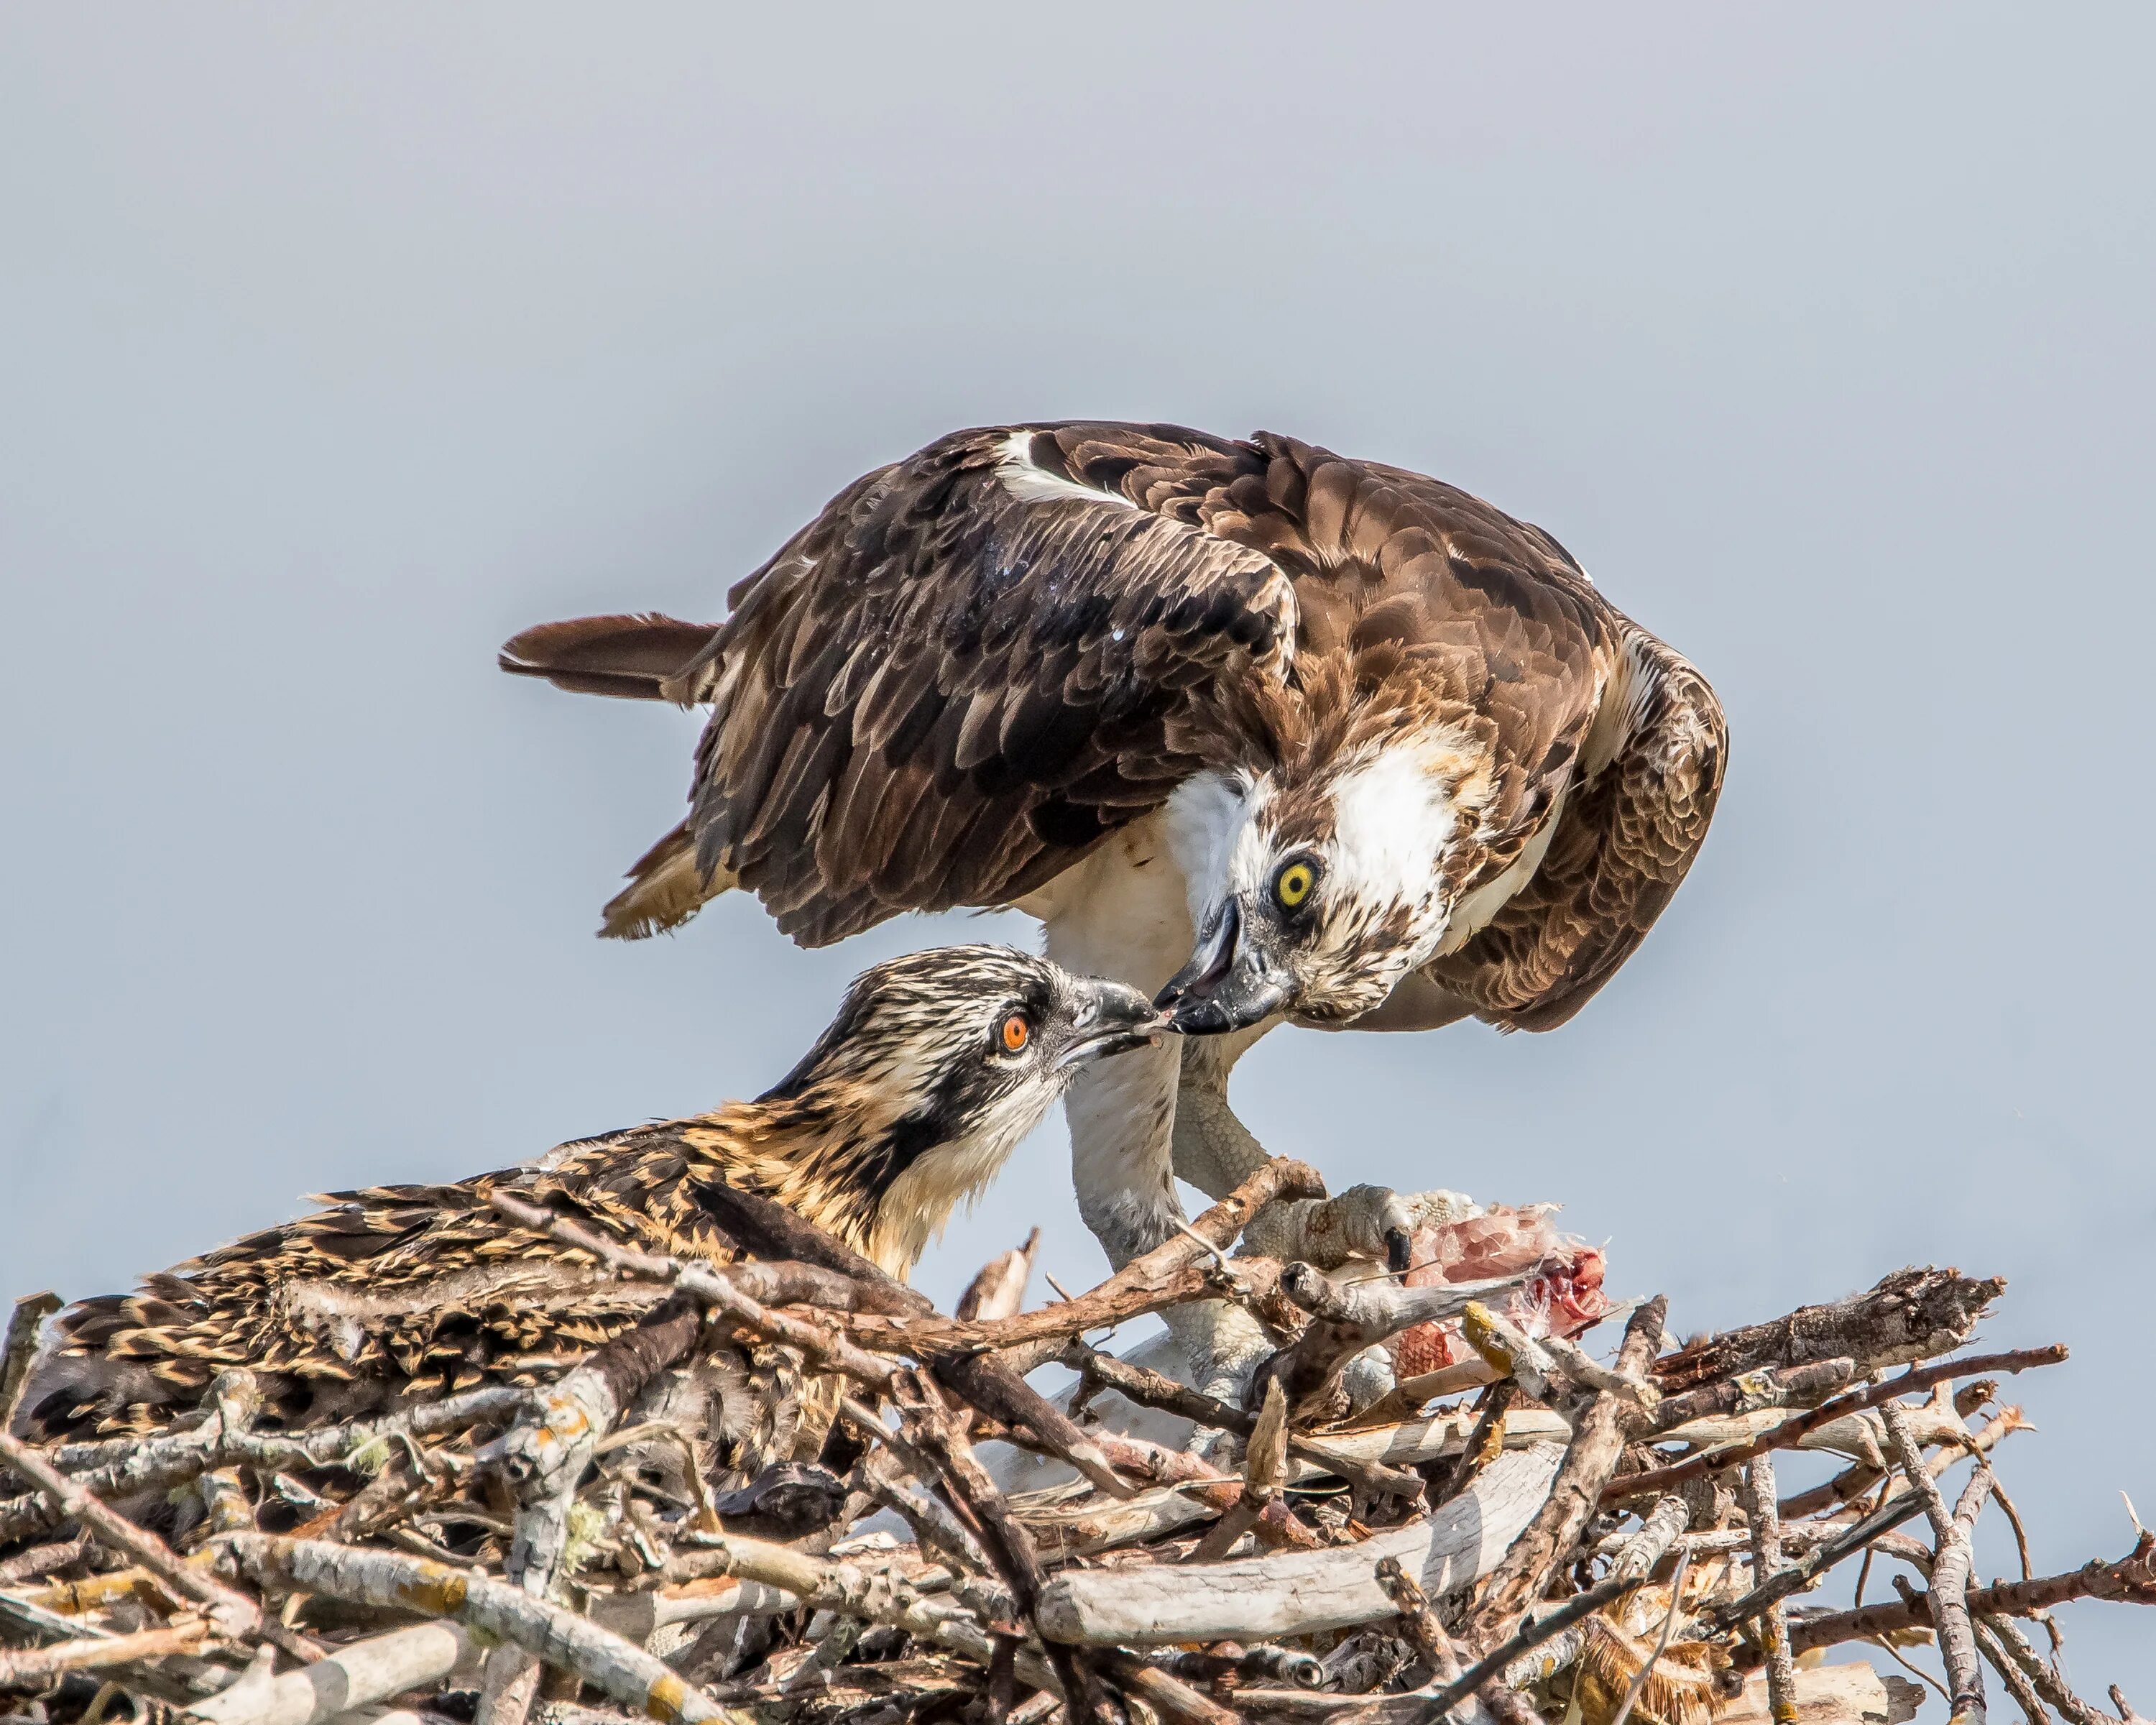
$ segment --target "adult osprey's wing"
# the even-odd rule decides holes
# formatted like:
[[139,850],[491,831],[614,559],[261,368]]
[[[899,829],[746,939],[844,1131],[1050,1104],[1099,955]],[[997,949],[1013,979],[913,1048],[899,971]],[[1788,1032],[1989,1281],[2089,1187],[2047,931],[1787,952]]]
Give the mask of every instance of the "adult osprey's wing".
[[1727,758],[1727,730],[1720,704],[1704,677],[1667,646],[1620,616],[1620,655],[1548,849],[1532,878],[1461,950],[1425,966],[1424,974],[1472,1007],[1476,1015],[1504,1029],[1556,1029],[1578,1011],[1635,949],[1684,878],[1704,838],[1721,789]]
[[[699,869],[753,890],[789,934],[811,946],[839,940],[897,911],[1003,903],[1051,880],[1111,829],[1156,806],[1200,762],[1170,738],[1169,721],[1194,687],[1256,667],[1276,675],[1291,652],[1296,607],[1286,575],[1261,552],[1222,536],[1240,521],[1236,496],[1262,503],[1264,460],[1253,448],[1177,428],[1074,424],[959,432],[855,483],[731,596],[732,614],[696,655],[663,679],[621,654],[647,628],[660,635],[654,665],[682,639],[665,619],[609,619],[532,630],[505,649],[504,665],[576,686],[710,703],[687,831]],[[657,876],[670,855],[665,839],[638,870]]]

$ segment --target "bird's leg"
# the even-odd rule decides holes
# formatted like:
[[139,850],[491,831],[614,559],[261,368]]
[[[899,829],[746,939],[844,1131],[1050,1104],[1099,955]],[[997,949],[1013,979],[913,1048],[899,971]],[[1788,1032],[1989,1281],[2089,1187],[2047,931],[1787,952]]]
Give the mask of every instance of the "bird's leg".
[[[1098,1062],[1080,1072],[1065,1096],[1075,1194],[1082,1217],[1116,1269],[1175,1236],[1188,1219],[1175,1189],[1172,1156],[1182,1039],[1168,1038],[1163,1047],[1138,1050]],[[1153,819],[1122,829],[1086,859],[1020,906],[1043,921],[1049,957],[1075,973],[1112,975],[1152,993],[1166,982],[1191,949],[1194,937],[1185,886]],[[1264,1333],[1246,1314],[1222,1301],[1187,1302],[1162,1315],[1187,1363],[1189,1383],[1224,1399],[1235,1400],[1270,1348]]]
[[[1286,1261],[1301,1260],[1329,1271],[1357,1257],[1382,1260],[1395,1271],[1404,1270],[1412,1234],[1426,1222],[1454,1219],[1465,1206],[1457,1194],[1442,1192],[1403,1195],[1389,1188],[1366,1183],[1323,1199],[1280,1199],[1261,1209],[1245,1230],[1244,1243],[1249,1251]],[[1174,1173],[1215,1198],[1223,1197],[1271,1157],[1233,1112],[1225,1093],[1233,1064],[1266,1028],[1224,1036],[1184,1039],[1173,1144]]]
[[[1173,1040],[1163,1048],[1140,1050],[1101,1062],[1081,1074],[1065,1098],[1072,1145],[1074,1183],[1081,1215],[1116,1269],[1175,1237],[1188,1221],[1170,1168],[1170,1146],[1177,1094],[1178,1053]],[[1247,1315],[1223,1301],[1186,1302],[1161,1315],[1188,1365],[1188,1382],[1208,1393],[1233,1402],[1271,1348],[1264,1333]]]

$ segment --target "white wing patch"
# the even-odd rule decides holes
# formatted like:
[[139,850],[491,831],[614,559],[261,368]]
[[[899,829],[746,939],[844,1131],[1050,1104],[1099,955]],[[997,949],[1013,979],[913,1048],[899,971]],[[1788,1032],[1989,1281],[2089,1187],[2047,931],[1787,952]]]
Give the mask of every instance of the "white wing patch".
[[1035,432],[1022,429],[1012,433],[1001,447],[995,470],[1004,487],[1014,496],[1027,501],[1083,501],[1135,509],[1138,506],[1120,493],[1094,489],[1036,465],[1029,453]]
[[[1037,465],[1030,455],[1035,431],[1022,428],[1009,434],[999,447],[994,471],[1001,485],[1012,496],[1026,502],[1084,501],[1136,511],[1142,506],[1118,491],[1096,489]],[[1248,602],[1251,612],[1274,619],[1274,648],[1255,661],[1259,670],[1274,681],[1283,680],[1292,663],[1301,612],[1290,576],[1257,551],[1238,551],[1252,572],[1268,569],[1267,578]],[[1229,545],[1197,526],[1147,511],[1152,529],[1166,532],[1198,535],[1224,547]]]

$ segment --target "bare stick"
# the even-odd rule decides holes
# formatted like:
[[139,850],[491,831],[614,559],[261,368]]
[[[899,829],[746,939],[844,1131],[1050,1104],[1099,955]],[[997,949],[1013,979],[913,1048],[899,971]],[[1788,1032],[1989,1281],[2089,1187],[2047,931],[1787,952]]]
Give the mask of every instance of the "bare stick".
[[1707,1383],[1762,1369],[1848,1357],[1863,1371],[1928,1358],[1963,1345],[1987,1307],[2005,1289],[2004,1281],[1969,1279],[1953,1269],[1912,1268],[1892,1272],[1866,1292],[1840,1302],[1804,1307],[1779,1319],[1713,1336],[1658,1360],[1655,1374],[1665,1392],[1674,1396]]
[[765,1306],[743,1291],[726,1273],[707,1266],[639,1252],[624,1246],[579,1224],[507,1194],[497,1192],[490,1196],[490,1206],[517,1225],[585,1251],[618,1272],[644,1280],[670,1284],[765,1337],[797,1348],[815,1363],[882,1389],[889,1389],[897,1369],[891,1362],[865,1353],[841,1333]]
[[[1877,1484],[1880,1475],[1867,1466],[1860,1465],[1810,1490],[1792,1495],[1779,1505],[1779,1512],[1785,1523],[1845,1505]],[[1957,1448],[1943,1450],[1928,1461],[1927,1469],[1935,1479],[1970,1453],[1986,1455],[2007,1435],[2030,1428],[2019,1405],[2008,1405],[1973,1433],[1967,1434]]]
[[50,1466],[42,1455],[9,1435],[0,1433],[0,1456],[58,1504],[64,1513],[110,1548],[123,1552],[156,1578],[175,1600],[191,1599],[206,1606],[219,1632],[237,1640],[260,1628],[263,1615],[254,1602],[185,1563],[158,1537],[126,1520]]
[[[1549,1498],[1491,1578],[1469,1615],[1470,1639],[1475,1646],[1487,1648],[1508,1636],[1540,1594],[1545,1579],[1575,1544],[1623,1455],[1629,1404],[1615,1391],[1595,1391],[1579,1418]],[[1619,1353],[1616,1369],[1621,1376],[1636,1378],[1644,1372],[1660,1343],[1666,1302],[1659,1296],[1633,1313]]]
[[1727,1630],[1809,1585],[1815,1577],[1918,1513],[1924,1506],[1912,1492],[1889,1500],[1881,1509],[1850,1527],[1732,1602],[1714,1607],[1703,1616],[1716,1630]]
[[1783,1368],[1762,1369],[1710,1382],[1680,1394],[1666,1396],[1656,1409],[1656,1430],[1667,1430],[1699,1419],[1748,1412],[1765,1408],[1813,1405],[1842,1389],[1860,1375],[1856,1363],[1845,1356]]
[[[1247,1438],[1255,1428],[1257,1416],[1182,1384],[1163,1374],[1074,1341],[1063,1348],[1060,1362],[1133,1401]],[[1421,1478],[1402,1469],[1356,1455],[1351,1447],[1363,1434],[1348,1433],[1329,1438],[1309,1437],[1290,1432],[1286,1439],[1289,1452],[1343,1478],[1373,1497],[1410,1494],[1422,1490]]]
[[452,1617],[498,1640],[513,1642],[551,1665],[575,1673],[615,1701],[664,1722],[721,1719],[721,1709],[658,1660],[599,1625],[511,1586],[424,1558],[313,1541],[244,1534],[227,1537],[213,1543],[222,1560],[262,1585],[302,1589],[361,1604]]
[[[2087,1598],[2156,1605],[2156,1534],[2144,1534],[2132,1553],[2115,1561],[2094,1560],[2077,1569],[2035,1579],[1971,1590],[1967,1599],[1975,1615],[2025,1617],[2075,1599]],[[1792,1646],[1798,1654],[1849,1640],[1881,1638],[1932,1620],[1928,1597],[1920,1594],[1913,1602],[1900,1601],[1803,1620],[1791,1627]],[[1907,1493],[1887,1506],[1906,1505],[1910,1514],[1921,1506]]]
[[1683,1589],[1689,1563],[1689,1553],[1680,1553],[1670,1586],[1670,1604],[1654,1646],[1630,1680],[1610,1725],[1625,1725],[1668,1647],[1676,1624],[1683,1612]]
[[37,1687],[70,1671],[134,1663],[198,1651],[212,1632],[208,1623],[194,1616],[161,1628],[21,1651],[0,1649],[0,1689]]
[[1192,1563],[1209,1563],[1226,1557],[1241,1536],[1256,1524],[1277,1493],[1284,1475],[1287,1445],[1287,1400],[1280,1378],[1266,1379],[1264,1404],[1245,1448],[1243,1487],[1240,1497],[1191,1553]]
[[1638,1577],[1612,1577],[1573,1597],[1563,1605],[1520,1629],[1430,1697],[1429,1717],[1437,1718],[1477,1692],[1538,1645],[1581,1620],[1599,1612],[1642,1584]]
[[2027,1725],[2048,1725],[2048,1714],[2044,1698],[2038,1693],[2025,1672],[2015,1664],[1994,1630],[1984,1620],[1977,1620],[1971,1625],[1976,1645],[2022,1711]]
[[1972,1357],[1916,1368],[1888,1382],[1868,1386],[1793,1418],[1747,1444],[1692,1456],[1668,1466],[1620,1478],[1608,1487],[1604,1498],[1613,1502],[1650,1492],[1661,1494],[1694,1479],[1746,1463],[1757,1455],[1796,1445],[1805,1434],[1849,1414],[1953,1378],[1994,1372],[2010,1373],[2063,1363],[2069,1356],[2063,1343],[2048,1347]]
[[[1187,1300],[1210,1296],[1215,1292],[1207,1276],[1211,1252],[1230,1245],[1253,1213],[1276,1197],[1324,1196],[1322,1178],[1304,1163],[1281,1158],[1262,1165],[1228,1197],[1212,1206],[1190,1224],[1188,1231],[1132,1260],[1107,1281],[1075,1299],[992,1323],[970,1324],[931,1316],[896,1318],[865,1314],[849,1318],[849,1328],[869,1343],[942,1352],[1009,1349],[1035,1343],[1053,1343],[1048,1358],[1068,1339],[1091,1330],[1106,1328]],[[1014,1363],[1023,1371],[1040,1362]]]
[[966,1321],[992,1321],[1013,1316],[1021,1310],[1041,1233],[1036,1225],[1022,1245],[1002,1254],[983,1267],[960,1296],[954,1308],[956,1317]]
[[[338,1465],[373,1445],[444,1434],[511,1415],[522,1408],[531,1392],[511,1386],[491,1385],[400,1411],[295,1434],[224,1433],[214,1419],[187,1431],[152,1438],[64,1445],[47,1453],[47,1460],[100,1498],[123,1498],[184,1483],[212,1468],[239,1465],[270,1472]],[[0,1544],[41,1530],[63,1519],[60,1511],[43,1493],[0,1501]]]
[[1282,1383],[1291,1403],[1299,1409],[1324,1398],[1350,1358],[1413,1325],[1455,1318],[1479,1301],[1504,1295],[1526,1280],[1526,1274],[1475,1282],[1411,1287],[1376,1280],[1338,1286],[1306,1262],[1286,1266],[1281,1277],[1281,1291],[1313,1319],[1296,1340],[1276,1353],[1259,1368],[1261,1377]]
[[1044,1635],[1087,1645],[1156,1645],[1175,1643],[1266,1640],[1360,1625],[1392,1614],[1394,1609],[1373,1577],[1377,1563],[1393,1556],[1432,1598],[1457,1591],[1494,1570],[1509,1545],[1546,1501],[1562,1456],[1553,1445],[1501,1455],[1464,1492],[1425,1519],[1348,1545],[1275,1553],[1212,1565],[1154,1565],[1115,1570],[1065,1570],[1050,1581],[1038,1615]]
[[459,1625],[434,1621],[402,1629],[340,1647],[316,1663],[260,1684],[242,1683],[195,1704],[190,1713],[210,1725],[320,1725],[344,1713],[435,1682],[449,1676],[474,1650],[470,1636]]
[[[1750,1461],[1743,1476],[1743,1506],[1748,1525],[1755,1581],[1763,1584],[1772,1581],[1781,1568],[1782,1557],[1774,1466],[1770,1454],[1762,1454]],[[1766,1659],[1769,1716],[1779,1725],[1793,1725],[1797,1713],[1794,1662],[1789,1649],[1785,1608],[1778,1599],[1760,1613]]]
[[[1990,1632],[2005,1656],[2019,1671],[2040,1697],[2075,1725],[2118,1725],[2118,1722],[2075,1693],[2055,1668],[2042,1659],[2009,1617],[2001,1613],[1986,1613],[1978,1616],[1979,1625]],[[2000,1495],[1994,1484],[1993,1494],[1995,1500]]]
[[[705,1204],[723,1215],[733,1234],[759,1250],[775,1249],[846,1276],[855,1294],[849,1309],[891,1315],[908,1322],[947,1325],[924,1296],[901,1283],[784,1205],[762,1195],[710,1181],[700,1189]],[[953,1354],[900,1345],[928,1363],[932,1374],[978,1409],[1023,1430],[1113,1497],[1128,1497],[1132,1489],[1114,1471],[1095,1439],[1023,1379],[1032,1365],[968,1353]]]
[[1953,1717],[1949,1725],[1984,1725],[1986,1705],[1967,1594],[1972,1557],[1970,1533],[1990,1483],[1989,1470],[1979,1466],[1955,1510],[1949,1512],[1935,1481],[1926,1469],[1924,1457],[1900,1404],[1889,1400],[1881,1409],[1899,1464],[1931,1522],[1938,1545],[1930,1597],[1941,1656],[1947,1673]]

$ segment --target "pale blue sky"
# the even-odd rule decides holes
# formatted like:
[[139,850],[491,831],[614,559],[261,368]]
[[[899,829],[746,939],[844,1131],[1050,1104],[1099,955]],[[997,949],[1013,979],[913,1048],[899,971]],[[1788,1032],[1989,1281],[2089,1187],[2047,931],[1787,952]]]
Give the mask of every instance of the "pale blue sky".
[[[15,5],[0,14],[0,567],[8,618],[0,828],[0,1284],[93,1293],[289,1210],[302,1191],[493,1167],[573,1136],[758,1090],[792,1063],[860,964],[980,925],[901,923],[832,952],[796,953],[745,900],[721,905],[678,939],[616,947],[588,935],[618,872],[678,814],[694,722],[667,710],[576,700],[495,674],[496,642],[535,619],[649,605],[700,616],[844,480],[956,425],[1036,415],[1173,419],[1233,434],[1265,427],[1445,476],[1551,528],[1623,606],[1698,660],[1725,696],[1734,742],[1727,795],[1701,865],[1641,955],[1573,1025],[1552,1036],[1279,1037],[1248,1064],[1236,1100],[1265,1141],[1353,1179],[1565,1203],[1627,1294],[1666,1290],[1686,1329],[1765,1317],[1925,1260],[2013,1278],[1991,1343],[2072,1342],[2071,1366],[2014,1388],[2039,1426],[2001,1458],[2048,1567],[2129,1544],[2121,1488],[2152,1507],[2145,1260],[2156,1194],[2145,1130],[2148,670],[2155,16],[2144,8],[1161,7],[745,9]],[[1066,1283],[1101,1268],[1071,1204],[1060,1129],[1045,1132],[922,1271],[939,1296],[1037,1220]],[[2156,1704],[2156,1662],[2123,1607],[2070,1613],[2075,1673]]]

